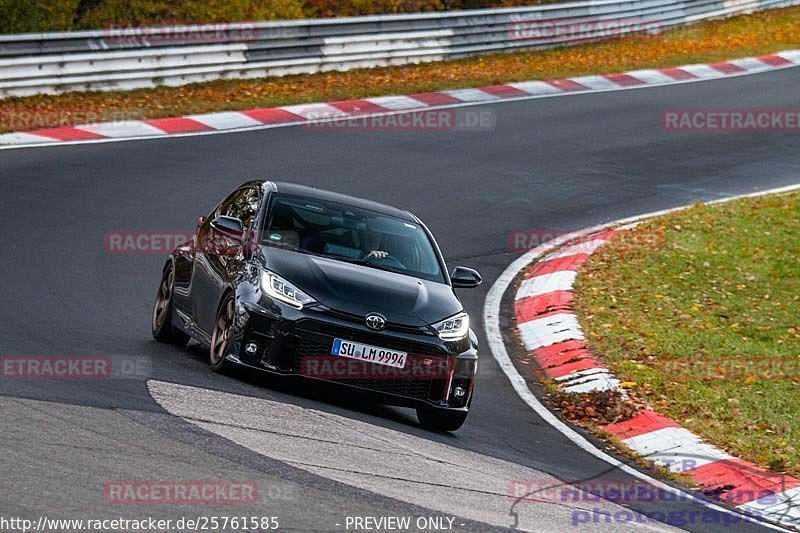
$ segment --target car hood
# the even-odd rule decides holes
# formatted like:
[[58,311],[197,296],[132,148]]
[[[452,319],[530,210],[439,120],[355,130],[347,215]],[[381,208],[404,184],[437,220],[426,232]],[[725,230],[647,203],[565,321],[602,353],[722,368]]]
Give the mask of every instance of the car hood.
[[460,312],[463,308],[449,285],[416,278],[365,266],[312,255],[269,247],[262,253],[267,268],[289,281],[324,305],[338,311],[363,316],[370,312],[376,312],[385,316],[388,322],[410,326],[422,326],[434,323]]

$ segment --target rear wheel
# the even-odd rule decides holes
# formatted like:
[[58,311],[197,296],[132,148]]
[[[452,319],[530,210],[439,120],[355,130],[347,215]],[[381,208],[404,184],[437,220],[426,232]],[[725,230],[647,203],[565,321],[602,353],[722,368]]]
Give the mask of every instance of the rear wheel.
[[449,432],[458,430],[466,420],[468,413],[467,411],[454,411],[445,409],[429,408],[419,408],[416,410],[420,424],[425,427],[432,430]]
[[212,334],[212,340],[210,350],[210,368],[216,372],[222,372],[226,366],[226,357],[230,344],[232,334],[234,318],[234,300],[233,295],[229,294],[225,296],[217,314],[217,319]]
[[173,312],[172,299],[174,284],[174,271],[172,265],[168,265],[164,270],[154,305],[151,324],[153,337],[160,342],[182,345],[187,344],[190,339],[190,336],[176,328],[172,324],[172,316]]

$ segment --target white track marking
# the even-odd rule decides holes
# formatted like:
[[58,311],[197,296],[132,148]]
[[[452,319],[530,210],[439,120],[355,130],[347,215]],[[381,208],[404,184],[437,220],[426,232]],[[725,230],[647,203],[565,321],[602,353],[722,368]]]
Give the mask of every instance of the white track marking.
[[772,69],[772,66],[758,59],[759,58],[748,58],[740,59],[729,61],[731,63],[750,72],[759,72]]
[[517,325],[521,339],[526,349],[530,351],[569,340],[580,340],[584,338],[575,315],[570,313],[560,313],[522,323]]
[[727,76],[726,74],[705,64],[698,64],[694,65],[689,65],[678,67],[682,70],[694,75],[702,79],[713,79]]
[[443,91],[447,94],[464,102],[486,102],[498,100],[500,97],[478,89],[462,89],[458,90]]
[[644,81],[649,84],[668,84],[675,81],[673,78],[654,69],[645,69],[643,70],[639,70],[627,72],[628,75],[640,80]]
[[366,100],[374,104],[389,110],[397,110],[418,109],[427,107],[427,104],[407,96],[387,96],[385,97],[381,97],[367,98]]
[[520,299],[544,294],[556,291],[567,291],[571,289],[578,273],[574,271],[563,270],[547,274],[536,276],[523,280],[518,291],[515,296],[516,301]]
[[507,85],[522,91],[531,95],[538,96],[548,95],[563,94],[563,90],[556,87],[543,81],[532,81],[528,82],[508,83]]
[[112,138],[125,138],[144,135],[149,136],[165,136],[167,133],[155,127],[140,121],[119,121],[117,122],[107,122],[77,126],[75,128],[81,130]]
[[39,135],[21,132],[14,132],[10,133],[0,134],[0,150],[3,144],[17,143],[27,145],[32,145],[40,143],[51,143],[58,142],[58,140],[52,138]]
[[216,113],[193,115],[186,116],[188,118],[194,120],[216,130],[221,130],[251,127],[261,125],[260,122],[242,113],[236,112],[222,112]]
[[338,119],[350,117],[351,115],[337,108],[325,103],[317,104],[304,104],[288,106],[284,106],[279,108],[312,121],[330,119]]
[[586,76],[570,78],[569,81],[572,81],[584,86],[588,87],[593,90],[613,90],[621,86],[620,85],[600,75],[593,75],[589,76]]

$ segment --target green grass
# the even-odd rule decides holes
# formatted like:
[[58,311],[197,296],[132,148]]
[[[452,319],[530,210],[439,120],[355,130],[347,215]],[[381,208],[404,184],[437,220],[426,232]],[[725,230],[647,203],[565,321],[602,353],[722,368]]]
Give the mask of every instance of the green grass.
[[577,311],[591,346],[622,380],[635,382],[634,391],[658,410],[735,455],[774,469],[800,474],[800,232],[800,198],[797,194],[748,199],[712,206],[698,204],[691,209],[650,222],[624,234],[589,259],[576,282]]

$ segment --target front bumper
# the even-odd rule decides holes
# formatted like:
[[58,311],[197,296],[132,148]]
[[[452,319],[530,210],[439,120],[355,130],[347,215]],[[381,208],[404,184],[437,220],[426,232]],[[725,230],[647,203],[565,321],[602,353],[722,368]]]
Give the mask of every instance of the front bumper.
[[[236,321],[228,359],[247,366],[276,374],[301,376],[305,378],[330,382],[368,394],[379,403],[412,407],[426,407],[462,411],[468,410],[474,386],[477,363],[477,349],[469,339],[453,343],[443,341],[434,334],[422,328],[394,327],[390,325],[381,332],[370,331],[362,322],[320,306],[299,310],[277,303],[267,308],[257,304],[237,301]],[[331,348],[336,338],[407,352],[408,356],[403,369],[331,355]]]

